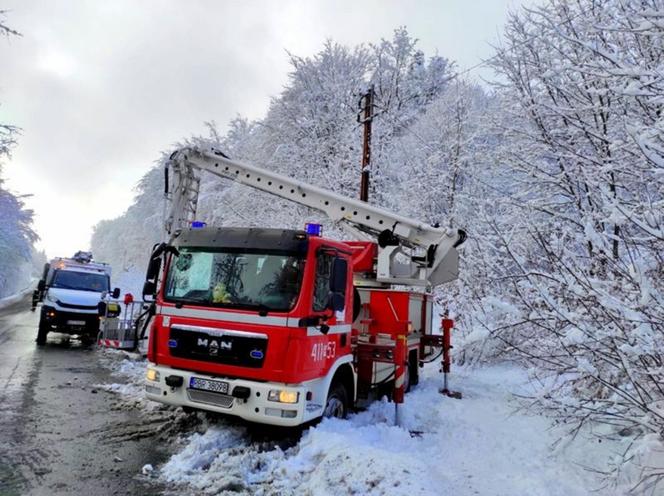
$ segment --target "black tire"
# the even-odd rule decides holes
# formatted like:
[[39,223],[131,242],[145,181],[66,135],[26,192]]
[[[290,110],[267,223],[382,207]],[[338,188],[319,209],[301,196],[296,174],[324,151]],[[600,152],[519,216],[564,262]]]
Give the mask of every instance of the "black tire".
[[411,370],[409,364],[407,364],[404,368],[404,393],[408,393],[411,389],[412,384],[411,383]]
[[415,386],[419,383],[419,375],[417,357],[416,353],[411,352],[409,355],[409,360],[407,364],[406,371],[407,377],[407,387],[405,388],[405,392],[409,392]]
[[332,417],[344,419],[347,417],[348,411],[348,393],[344,385],[340,382],[336,382],[331,385],[328,395],[323,413],[323,418],[332,418]]
[[42,319],[40,319],[36,341],[37,345],[44,345],[46,342],[47,335],[49,331],[48,326],[43,323]]

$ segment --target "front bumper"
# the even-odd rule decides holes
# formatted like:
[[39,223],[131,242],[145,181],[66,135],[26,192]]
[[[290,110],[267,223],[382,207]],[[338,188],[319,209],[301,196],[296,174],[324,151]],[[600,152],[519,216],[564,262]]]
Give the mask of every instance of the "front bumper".
[[99,331],[99,317],[97,313],[89,313],[65,311],[49,306],[43,306],[41,312],[42,321],[48,326],[59,332],[71,333],[76,334],[83,333],[96,335]]
[[[298,426],[312,419],[312,415],[307,413],[305,406],[307,393],[310,389],[306,385],[286,386],[280,383],[258,382],[239,379],[231,379],[212,376],[150,364],[148,369],[153,369],[158,373],[158,377],[155,381],[147,380],[145,384],[147,399],[176,406],[182,406],[206,410],[239,417],[251,422],[289,427]],[[188,388],[192,377],[228,382],[228,394],[223,394]],[[268,391],[278,389],[299,393],[298,403],[282,403],[268,400]],[[249,396],[245,399],[240,399],[232,396],[233,390],[237,387],[249,388]],[[171,387],[166,384],[166,377],[182,377],[182,385],[177,387]]]

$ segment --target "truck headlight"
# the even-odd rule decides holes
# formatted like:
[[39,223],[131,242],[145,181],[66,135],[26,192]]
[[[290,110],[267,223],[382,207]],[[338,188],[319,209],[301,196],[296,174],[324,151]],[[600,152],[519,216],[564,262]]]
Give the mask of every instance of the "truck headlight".
[[45,297],[45,301],[46,300],[53,303],[57,303],[57,298],[54,297],[49,294],[51,293],[46,293]]
[[298,392],[283,390],[270,390],[268,394],[268,400],[273,402],[288,403],[293,404],[299,402],[299,394]]
[[146,380],[154,382],[158,382],[160,378],[160,375],[158,371],[154,369],[148,368],[147,371],[146,376]]

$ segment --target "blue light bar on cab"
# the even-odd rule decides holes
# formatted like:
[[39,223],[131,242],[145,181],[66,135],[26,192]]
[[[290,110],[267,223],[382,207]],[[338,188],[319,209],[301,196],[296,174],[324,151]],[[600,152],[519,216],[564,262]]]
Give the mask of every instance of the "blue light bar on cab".
[[311,223],[306,223],[305,226],[305,230],[307,234],[314,236],[322,236],[322,226],[321,224]]
[[207,225],[205,222],[201,221],[192,221],[190,224],[190,225],[192,229],[198,229],[206,227]]

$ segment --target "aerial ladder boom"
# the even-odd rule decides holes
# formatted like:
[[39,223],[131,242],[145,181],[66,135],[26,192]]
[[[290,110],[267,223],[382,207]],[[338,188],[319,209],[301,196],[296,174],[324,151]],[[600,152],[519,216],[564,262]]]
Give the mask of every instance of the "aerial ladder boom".
[[[257,166],[232,160],[217,150],[205,151],[190,147],[173,152],[167,164],[166,173],[166,187],[167,209],[165,216],[165,229],[172,239],[195,220],[201,171],[248,186],[323,212],[334,222],[370,236],[378,243],[376,279],[379,283],[425,286],[431,287],[456,279],[458,275],[458,254],[455,248],[465,241],[465,231],[438,228],[394,213],[359,200],[349,198]],[[173,180],[170,190],[168,185],[171,176]]]

